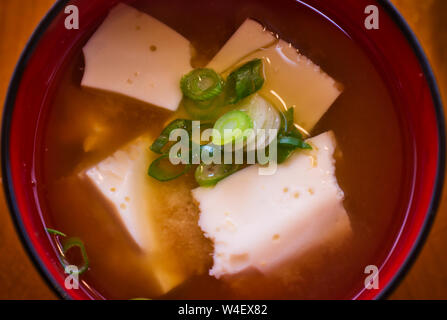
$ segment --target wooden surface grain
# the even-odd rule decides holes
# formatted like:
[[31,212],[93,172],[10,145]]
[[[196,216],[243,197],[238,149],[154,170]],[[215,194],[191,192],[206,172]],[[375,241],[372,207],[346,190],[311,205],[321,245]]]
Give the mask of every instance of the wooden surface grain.
[[[427,242],[413,267],[407,276],[390,298],[395,299],[447,299],[447,192],[444,191],[439,212]],[[15,231],[5,203],[4,196],[0,193],[0,299],[56,299],[55,295],[46,285],[33,266],[23,248]],[[4,100],[11,75],[21,52],[35,27],[53,3],[53,0],[0,0],[0,101]],[[447,0],[392,0],[407,20],[419,38],[428,56],[437,77],[443,100],[447,103]]]

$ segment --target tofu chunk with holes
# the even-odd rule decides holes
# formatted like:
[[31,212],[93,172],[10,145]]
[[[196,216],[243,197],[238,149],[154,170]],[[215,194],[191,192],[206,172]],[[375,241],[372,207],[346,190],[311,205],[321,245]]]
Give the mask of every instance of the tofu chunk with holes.
[[111,210],[122,223],[132,239],[148,258],[149,263],[148,267],[152,269],[160,288],[160,294],[164,294],[184,281],[186,276],[182,271],[174,253],[162,243],[157,235],[157,225],[153,218],[151,210],[157,207],[153,196],[155,186],[147,174],[148,166],[157,156],[149,150],[152,140],[149,136],[145,135],[128,144],[103,161],[81,173],[81,177],[85,179],[94,186],[98,193],[110,205]]
[[177,32],[156,19],[125,4],[119,4],[112,9],[106,19],[89,40],[83,49],[85,61],[85,69],[81,86],[108,91],[127,96],[172,111],[176,110],[182,97],[179,83],[182,76],[190,71],[191,49],[189,41]]
[[337,184],[333,155],[336,144],[332,132],[327,132],[306,141],[314,148],[310,151],[295,152],[285,163],[278,165],[277,171],[271,176],[259,175],[257,165],[248,167],[222,180],[213,188],[200,187],[191,191],[201,210],[199,224],[205,235],[214,242],[213,266],[209,273],[217,278],[227,275],[233,275],[248,270],[255,269],[266,274],[290,261],[298,259],[321,245],[333,245],[346,239],[351,233],[350,220],[343,206],[343,192]]

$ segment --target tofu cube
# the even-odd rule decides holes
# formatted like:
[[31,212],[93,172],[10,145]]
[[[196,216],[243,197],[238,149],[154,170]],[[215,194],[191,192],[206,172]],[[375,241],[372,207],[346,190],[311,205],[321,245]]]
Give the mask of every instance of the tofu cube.
[[342,92],[342,86],[324,72],[321,68],[299,52],[290,44],[281,39],[277,39],[273,34],[251,19],[247,19],[239,28],[209,63],[207,67],[212,68],[226,76],[233,70],[244,63],[256,58],[263,59],[266,80],[260,93],[271,101],[277,106],[285,110],[291,107],[295,107],[295,123],[309,133]]
[[268,46],[272,44],[277,40],[273,34],[265,29],[261,24],[251,19],[246,19],[242,25],[238,29],[209,63],[206,67],[213,69],[218,72],[221,73],[238,62],[245,56],[262,47]]
[[335,140],[331,132],[327,132],[306,141],[313,146],[313,150],[294,153],[285,163],[278,165],[277,171],[272,175],[258,175],[258,165],[250,166],[226,178],[212,188],[200,187],[192,191],[201,211],[199,224],[206,236],[214,242],[213,266],[209,273],[217,278],[227,275],[233,275],[251,269],[255,269],[263,273],[268,273],[289,261],[298,259],[313,249],[325,244],[330,245],[347,238],[351,233],[350,220],[343,206],[343,192],[337,184],[333,155],[335,147]]
[[189,41],[166,25],[152,17],[125,4],[118,4],[109,14],[102,24],[89,40],[83,49],[85,60],[85,69],[81,85],[87,87],[108,91],[123,95],[173,111],[177,109],[182,97],[179,83],[182,76],[191,70],[191,49]]
[[[148,267],[152,269],[160,288],[160,294],[166,293],[184,281],[187,276],[181,269],[181,262],[177,261],[175,253],[170,252],[170,248],[166,248],[157,236],[157,225],[152,217],[151,210],[157,207],[153,195],[155,186],[147,174],[147,170],[150,164],[157,156],[148,149],[153,140],[148,135],[144,135],[131,142],[101,162],[81,173],[81,176],[94,186],[102,198],[110,205],[111,209],[122,223],[130,236],[148,258]],[[170,268],[165,267],[168,263]]]

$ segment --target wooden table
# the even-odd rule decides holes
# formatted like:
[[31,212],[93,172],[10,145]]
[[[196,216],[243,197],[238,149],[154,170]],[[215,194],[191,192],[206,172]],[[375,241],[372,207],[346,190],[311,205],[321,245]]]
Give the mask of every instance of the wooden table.
[[[415,264],[405,279],[390,298],[397,299],[447,299],[447,192],[443,192],[443,199],[438,216],[425,246]],[[0,299],[56,299],[54,293],[48,288],[31,263],[19,241],[7,210],[3,194],[0,194]],[[4,100],[10,78],[19,56],[33,30],[54,1],[50,0],[0,0],[0,99]],[[418,36],[431,62],[438,80],[446,106],[447,104],[447,22],[447,0],[393,0],[406,18]]]

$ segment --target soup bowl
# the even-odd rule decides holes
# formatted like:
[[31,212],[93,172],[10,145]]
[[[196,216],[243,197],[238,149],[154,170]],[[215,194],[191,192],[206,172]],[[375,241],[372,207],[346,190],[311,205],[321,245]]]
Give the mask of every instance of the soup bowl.
[[[286,12],[288,17],[293,17],[293,9],[298,6],[305,6],[309,11],[324,17],[354,40],[364,51],[382,76],[409,138],[405,142],[412,156],[407,161],[410,168],[411,194],[405,206],[404,218],[392,245],[379,267],[380,288],[368,289],[361,284],[343,297],[347,299],[376,299],[386,297],[399,282],[411,266],[426,238],[435,215],[439,201],[444,177],[444,155],[445,151],[444,118],[440,99],[434,77],[423,51],[405,21],[388,1],[364,0],[345,0],[342,7],[337,0],[312,0],[254,1],[248,0],[243,3],[248,7],[271,6],[274,13],[280,15]],[[2,159],[3,181],[9,207],[18,232],[36,267],[49,284],[61,297],[69,299],[92,299],[103,297],[86,283],[81,283],[80,290],[66,290],[64,284],[66,275],[60,264],[56,250],[44,227],[42,211],[36,189],[35,154],[42,144],[38,126],[46,116],[48,106],[56,89],[60,73],[76,48],[80,47],[98,26],[118,0],[58,0],[34,32],[21,57],[12,79],[4,108],[2,135]],[[68,5],[75,5],[79,11],[79,28],[66,28],[65,21],[71,10],[66,10]],[[378,10],[379,26],[367,25],[365,20],[374,8]],[[170,10],[175,10],[175,2],[163,4]]]

